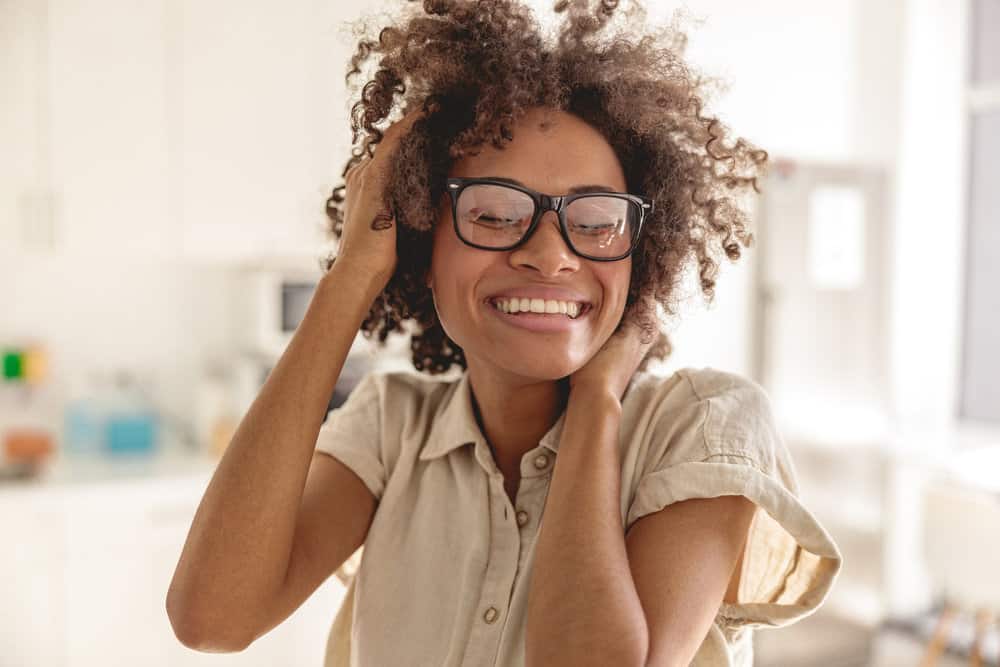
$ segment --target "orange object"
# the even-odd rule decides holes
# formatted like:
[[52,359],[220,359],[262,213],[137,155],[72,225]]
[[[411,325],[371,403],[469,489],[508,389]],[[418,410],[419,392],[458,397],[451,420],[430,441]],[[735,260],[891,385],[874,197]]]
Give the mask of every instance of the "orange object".
[[20,428],[13,428],[3,433],[3,448],[5,460],[9,462],[40,462],[52,455],[54,448],[54,439],[51,433],[40,429]]
[[30,345],[23,352],[23,362],[22,373],[25,380],[33,384],[39,384],[45,379],[48,373],[48,356],[44,347],[40,345]]

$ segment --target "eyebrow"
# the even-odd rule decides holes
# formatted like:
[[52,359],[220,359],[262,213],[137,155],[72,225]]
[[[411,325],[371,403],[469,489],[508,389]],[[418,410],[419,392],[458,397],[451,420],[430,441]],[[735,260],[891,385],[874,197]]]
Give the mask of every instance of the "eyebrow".
[[[618,192],[613,188],[607,185],[593,184],[582,185],[569,188],[568,194],[576,194],[598,192]],[[523,187],[528,187],[516,179],[496,176],[490,176],[491,179],[516,185]]]

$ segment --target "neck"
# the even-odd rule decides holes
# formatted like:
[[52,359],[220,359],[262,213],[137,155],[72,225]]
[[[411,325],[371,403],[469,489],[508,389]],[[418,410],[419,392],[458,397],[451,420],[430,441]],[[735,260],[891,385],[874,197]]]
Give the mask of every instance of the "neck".
[[539,441],[554,425],[565,408],[568,398],[568,384],[565,380],[549,381],[506,379],[485,376],[470,365],[469,379],[473,397],[473,406],[479,425],[492,448],[499,468],[504,474],[519,477],[520,463],[523,454],[538,446]]

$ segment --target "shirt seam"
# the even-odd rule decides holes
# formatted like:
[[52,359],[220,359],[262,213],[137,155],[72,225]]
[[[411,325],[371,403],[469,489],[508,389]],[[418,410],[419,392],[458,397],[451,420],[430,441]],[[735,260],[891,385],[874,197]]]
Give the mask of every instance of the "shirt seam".
[[713,454],[713,450],[710,444],[707,428],[710,412],[712,408],[711,401],[702,396],[696,388],[688,372],[683,370],[678,372],[684,379],[687,383],[692,393],[699,403],[705,403],[705,407],[703,415],[698,426],[701,432],[701,437],[704,455],[703,460]]
[[720,457],[731,457],[746,460],[748,465],[763,474],[767,474],[756,459],[751,456],[742,453],[732,452],[717,452],[709,455],[699,462],[705,463],[712,462],[711,460]]
[[699,401],[704,401],[705,397],[700,394],[691,378],[689,373],[685,370],[686,371],[679,371],[679,373],[687,382],[692,392]]

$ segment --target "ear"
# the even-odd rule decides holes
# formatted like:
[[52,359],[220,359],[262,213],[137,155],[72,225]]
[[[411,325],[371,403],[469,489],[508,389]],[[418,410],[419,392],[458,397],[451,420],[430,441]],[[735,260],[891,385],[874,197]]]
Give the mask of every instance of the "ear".
[[433,281],[431,273],[430,268],[425,270],[423,279],[425,286],[429,288],[429,289],[433,289]]

